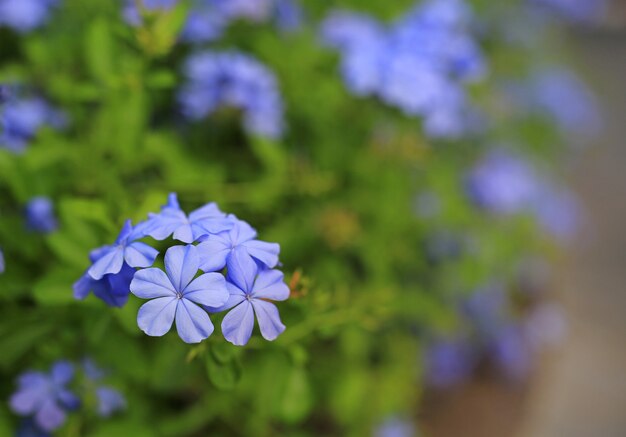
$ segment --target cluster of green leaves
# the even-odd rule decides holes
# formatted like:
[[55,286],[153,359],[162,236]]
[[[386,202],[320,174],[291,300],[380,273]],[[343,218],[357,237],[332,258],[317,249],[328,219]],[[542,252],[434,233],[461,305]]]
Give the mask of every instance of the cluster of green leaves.
[[[372,99],[358,99],[348,94],[337,71],[337,55],[319,46],[313,27],[286,35],[268,26],[236,25],[212,48],[233,47],[252,54],[275,70],[285,102],[288,131],[284,140],[274,142],[244,135],[236,112],[224,111],[194,125],[182,121],[175,104],[181,62],[192,49],[175,43],[187,5],[152,18],[133,30],[120,19],[120,4],[108,0],[66,0],[45,30],[20,37],[0,28],[0,83],[18,82],[39,92],[69,115],[70,125],[63,133],[44,129],[21,156],[0,150],[0,239],[8,269],[0,278],[0,398],[6,399],[14,388],[13,379],[26,368],[44,368],[55,359],[89,357],[112,370],[114,383],[128,397],[128,412],[106,421],[76,413],[58,434],[65,436],[166,436],[367,435],[374,424],[388,415],[412,411],[420,397],[420,349],[422,334],[455,327],[454,300],[495,275],[511,277],[519,257],[545,249],[530,220],[496,220],[480,214],[464,199],[461,175],[483,147],[474,141],[434,146],[421,137],[418,123]],[[113,240],[126,217],[138,221],[160,208],[170,191],[176,192],[187,211],[211,200],[255,225],[263,240],[280,242],[283,267],[292,290],[291,300],[278,305],[288,330],[271,344],[255,336],[246,348],[236,348],[216,334],[198,346],[184,345],[174,334],[159,338],[147,338],[135,325],[140,301],[132,296],[125,308],[113,309],[92,297],[83,302],[73,301],[72,284],[87,266],[89,250]],[[60,229],[46,237],[25,231],[21,208],[33,195],[48,195],[55,201]],[[440,230],[477,241],[471,252],[433,263],[424,253],[427,237]],[[410,5],[406,0],[392,7],[384,0],[353,1],[323,5],[311,1],[310,16],[319,17],[332,6],[353,7],[391,17]],[[433,192],[441,202],[438,216],[428,219],[415,215],[415,196],[421,192]],[[0,406],[0,431],[15,428],[17,421],[4,406]],[[506,69],[514,56],[495,46],[490,54]],[[514,124],[508,132],[528,132],[535,136],[537,131]],[[489,88],[475,90],[479,99],[488,100]]]

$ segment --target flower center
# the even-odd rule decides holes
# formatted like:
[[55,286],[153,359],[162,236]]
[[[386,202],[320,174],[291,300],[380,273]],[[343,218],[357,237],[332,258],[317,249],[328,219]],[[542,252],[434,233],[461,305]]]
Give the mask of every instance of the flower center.
[[180,300],[181,299],[183,298],[183,293],[181,292],[176,292],[176,298]]

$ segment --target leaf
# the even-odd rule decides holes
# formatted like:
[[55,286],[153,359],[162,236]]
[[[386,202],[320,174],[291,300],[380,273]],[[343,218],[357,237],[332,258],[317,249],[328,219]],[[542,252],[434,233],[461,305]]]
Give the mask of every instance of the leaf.
[[[237,359],[230,359],[225,362],[218,361],[213,353],[208,353],[206,356],[206,368],[209,379],[215,387],[221,390],[231,390],[235,388],[240,380],[242,375],[242,369],[241,365]],[[223,354],[220,358],[224,358]]]

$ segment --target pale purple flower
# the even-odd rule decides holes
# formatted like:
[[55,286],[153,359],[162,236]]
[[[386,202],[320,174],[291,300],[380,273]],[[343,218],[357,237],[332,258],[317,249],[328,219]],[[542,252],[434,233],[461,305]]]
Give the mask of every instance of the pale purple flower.
[[270,341],[275,340],[285,329],[276,306],[267,300],[282,301],[289,297],[290,291],[284,282],[282,271],[260,269],[248,254],[240,247],[235,249],[228,263],[227,285],[230,296],[227,302],[218,308],[209,308],[213,313],[230,309],[229,313],[224,318],[222,324],[222,332],[225,338],[234,345],[246,345],[250,338],[253,330],[255,314],[262,337]]
[[174,321],[180,338],[187,343],[197,343],[209,337],[214,329],[213,325],[206,311],[195,304],[211,307],[219,307],[227,301],[229,296],[224,277],[218,273],[206,273],[194,279],[198,270],[199,262],[196,246],[174,246],[167,250],[165,257],[165,272],[157,267],[137,271],[130,286],[131,292],[138,297],[151,300],[143,305],[139,310],[137,318],[138,326],[149,336],[163,336],[170,330]]
[[58,2],[58,0],[0,0],[0,26],[7,26],[21,33],[28,33],[43,25],[48,19],[52,9]]
[[43,196],[37,196],[30,199],[25,208],[26,222],[28,229],[38,232],[45,233],[50,233],[57,229],[58,223],[54,210],[54,204],[50,198]]
[[175,193],[170,193],[168,197],[168,203],[161,208],[161,212],[157,214],[149,214],[149,218],[144,227],[145,232],[154,239],[159,240],[164,240],[173,234],[173,238],[186,243],[191,243],[206,235],[225,231],[231,229],[233,226],[232,220],[228,219],[225,214],[221,212],[215,203],[209,203],[198,209],[192,212],[187,216],[180,207]]
[[256,240],[257,233],[249,224],[244,221],[236,219],[233,215],[232,219],[234,224],[231,230],[217,234],[211,234],[202,238],[200,244],[197,246],[200,259],[200,269],[206,272],[221,270],[228,265],[236,250],[238,251],[239,255],[247,257],[269,268],[275,267],[278,263],[278,258],[280,247],[277,243],[272,243]]
[[143,268],[151,266],[154,262],[158,254],[157,250],[146,244],[135,240],[146,236],[144,226],[139,224],[134,229],[129,219],[125,224],[116,241],[113,245],[105,246],[100,249],[98,258],[88,270],[88,274],[95,280],[99,280],[108,274],[114,274],[119,273],[125,263],[131,267]]
[[5,269],[5,261],[3,252],[0,248],[0,274],[4,273]]
[[96,396],[98,400],[98,404],[97,411],[100,416],[106,418],[112,416],[113,414],[126,408],[126,400],[120,392],[114,389],[105,386],[96,387]]
[[77,408],[80,402],[76,395],[69,390],[67,386],[74,376],[74,367],[69,363],[62,360],[53,365],[50,374],[31,371],[24,373],[18,379],[18,391],[11,396],[10,407],[14,413],[24,416],[32,416],[37,426],[45,431],[52,431],[60,427],[66,419],[66,411]]
[[442,339],[431,344],[427,349],[425,353],[425,377],[428,384],[438,388],[446,388],[460,383],[468,378],[476,365],[476,357],[470,344],[466,341],[459,339]]

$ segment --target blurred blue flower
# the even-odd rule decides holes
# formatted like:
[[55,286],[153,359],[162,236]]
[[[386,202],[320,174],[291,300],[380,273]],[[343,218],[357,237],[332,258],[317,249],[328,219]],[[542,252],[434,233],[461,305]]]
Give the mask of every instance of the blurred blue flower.
[[494,213],[503,214],[519,213],[529,207],[537,189],[535,173],[529,164],[521,158],[504,150],[494,149],[487,153],[470,171],[465,180],[465,189],[470,200],[478,206]]
[[3,252],[0,248],[0,274],[4,273],[5,269],[5,261]]
[[223,106],[240,109],[243,113],[244,128],[250,133],[270,138],[280,137],[283,131],[283,106],[275,77],[269,69],[251,57],[237,52],[202,52],[192,55],[187,61],[184,72],[189,82],[180,90],[178,98],[184,114],[191,119],[199,120],[211,114]]
[[33,419],[29,418],[21,421],[20,425],[16,432],[15,437],[51,437],[51,434],[43,430],[37,425]]
[[96,394],[98,401],[98,414],[102,417],[107,418],[117,412],[126,409],[126,398],[118,391],[108,387],[102,386],[97,388],[96,389]]
[[207,312],[195,304],[218,308],[228,300],[228,293],[224,277],[218,273],[206,273],[194,279],[198,270],[199,262],[196,246],[172,246],[165,254],[165,267],[167,274],[158,268],[139,270],[135,275],[130,287],[132,293],[143,299],[153,299],[143,305],[139,310],[137,318],[138,326],[149,336],[163,336],[169,331],[175,318],[178,333],[181,339],[187,343],[197,343],[209,337],[214,329]]
[[50,198],[42,196],[32,197],[27,204],[25,210],[27,227],[32,230],[43,233],[49,233],[57,229],[58,225],[57,219],[54,212],[54,206],[52,201]]
[[272,243],[256,240],[257,233],[247,222],[233,218],[234,225],[231,230],[217,234],[212,234],[202,238],[200,244],[197,246],[200,259],[200,269],[206,272],[221,270],[228,265],[235,254],[235,250],[241,256],[245,256],[257,262],[270,268],[275,267],[278,263],[278,257],[280,250],[280,246],[276,243]]
[[175,193],[170,193],[168,197],[168,203],[161,208],[161,212],[157,214],[150,214],[148,220],[144,226],[145,231],[148,235],[157,240],[162,240],[168,238],[171,234],[176,239],[185,243],[191,243],[206,235],[226,231],[232,228],[233,224],[232,220],[228,219],[225,214],[221,212],[215,203],[209,203],[187,215],[181,210]]
[[300,28],[304,20],[302,7],[300,5],[296,0],[275,0],[274,13],[276,24],[279,30],[286,32],[291,32]]
[[252,334],[255,313],[262,337],[270,341],[275,340],[285,329],[276,306],[267,300],[282,301],[289,297],[290,291],[283,279],[283,273],[277,270],[269,270],[261,269],[241,246],[234,250],[232,255],[229,259],[227,277],[227,285],[230,296],[227,302],[218,308],[207,308],[212,312],[218,312],[232,309],[224,318],[222,324],[222,332],[227,341],[239,346],[247,344]]
[[8,98],[0,110],[0,146],[8,149],[14,152],[19,152],[23,150],[31,139],[35,136],[39,129],[45,125],[50,125],[57,128],[63,127],[66,123],[65,116],[48,105],[44,100],[37,98],[22,99]]
[[395,417],[386,420],[374,430],[374,437],[415,437],[417,433],[415,427],[411,421]]
[[532,351],[521,327],[515,324],[511,324],[502,328],[495,332],[489,348],[490,355],[496,365],[503,375],[513,381],[521,381],[527,378],[532,370],[533,362],[533,358]]
[[[138,0],[125,0],[125,2],[122,13],[126,22],[134,26],[138,26],[142,24],[142,15],[140,9],[138,9]],[[173,7],[179,0],[139,0],[140,5],[146,12],[166,11]]]
[[507,323],[510,317],[509,310],[509,297],[502,285],[496,282],[476,289],[461,304],[461,311],[463,315],[482,338],[487,338],[491,337],[493,332],[497,332],[501,327]]
[[24,416],[33,416],[36,425],[44,431],[52,431],[58,428],[64,423],[66,416],[66,411],[78,408],[81,401],[66,387],[74,377],[74,368],[69,362],[59,361],[54,364],[49,374],[31,371],[22,374],[18,380],[18,390],[11,396],[10,407],[14,413]]
[[602,125],[601,110],[594,94],[574,73],[563,68],[552,67],[535,73],[531,79],[532,93],[532,102],[537,109],[553,119],[563,132],[573,134],[572,138],[582,137],[588,139],[598,134]]
[[7,26],[21,33],[27,33],[45,24],[51,12],[51,9],[58,4],[58,0],[0,0],[0,26]]
[[562,189],[560,190],[550,186],[546,186],[537,193],[533,202],[532,209],[539,224],[544,231],[561,242],[566,242],[574,237],[579,228],[582,213],[581,208],[577,199],[572,192]]
[[471,346],[465,341],[458,339],[442,339],[431,344],[427,349],[425,355],[425,378],[427,383],[435,387],[442,388],[449,387],[460,383],[468,378],[473,370],[476,363],[476,358]]
[[[130,284],[136,271],[124,262],[119,272],[114,274],[107,274],[98,280],[93,279],[86,271],[81,278],[73,284],[74,298],[82,300],[88,296],[90,292],[110,306],[119,307],[123,307],[127,302],[130,292]],[[92,262],[96,262],[99,258],[91,257]]]
[[105,246],[99,249],[97,258],[87,272],[93,279],[98,280],[102,279],[106,274],[115,274],[121,271],[125,263],[131,267],[135,267],[142,268],[151,266],[158,255],[158,251],[145,243],[134,241],[146,236],[144,226],[140,224],[134,228],[129,219],[125,224],[113,245]]
[[602,17],[606,10],[608,4],[608,0],[527,0],[531,5],[536,6],[545,10],[550,13],[569,21],[576,22],[592,22]]
[[468,25],[471,15],[467,6],[462,0],[433,0],[419,5],[387,28],[366,15],[340,11],[332,12],[321,25],[320,33],[322,42],[341,51],[341,69],[347,88],[357,96],[377,96],[389,105],[397,107],[409,116],[419,116],[424,118],[424,132],[431,138],[457,139],[469,130],[480,126],[470,124],[471,108],[466,98],[465,83],[483,80],[487,71],[486,63],[478,44],[470,34]]

